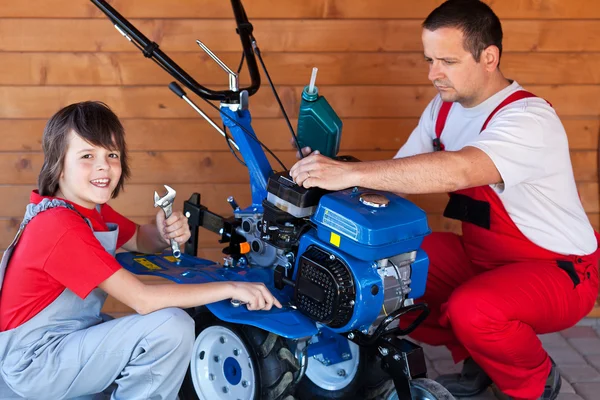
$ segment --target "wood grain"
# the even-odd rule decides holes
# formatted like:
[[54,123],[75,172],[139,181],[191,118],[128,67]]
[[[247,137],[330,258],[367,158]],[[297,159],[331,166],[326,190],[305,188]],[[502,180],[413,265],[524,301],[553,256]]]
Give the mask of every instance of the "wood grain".
[[[359,20],[270,20],[254,20],[254,31],[260,49],[264,52],[384,52],[403,51],[422,52],[421,20],[381,19]],[[108,20],[97,19],[0,18],[0,51],[114,52],[119,51],[138,52],[135,46],[122,37]],[[504,38],[503,47],[505,51],[532,52],[599,51],[600,42],[593,39],[600,35],[600,26],[595,20],[557,20],[537,19],[533,20],[506,20],[503,24]],[[195,41],[200,38],[213,52],[240,51],[241,45],[236,33],[233,19],[220,20],[168,19],[130,19],[131,23],[142,33],[168,53],[174,51],[200,52]]]
[[[3,61],[0,65],[0,85],[85,86],[112,86],[116,85],[139,86],[167,85],[174,79],[156,65],[137,53],[89,53],[7,52],[2,55]],[[317,84],[321,87],[327,85],[400,85],[429,84],[427,77],[428,66],[424,60],[422,52],[397,53],[349,52],[340,53],[265,53],[263,57],[273,81],[278,85],[307,85],[313,65],[319,68]],[[529,53],[504,53],[501,60],[501,68],[506,75],[524,85],[547,84],[600,84],[600,53],[563,52],[559,53],[541,53],[532,58]],[[200,84],[207,86],[225,84],[227,78],[221,69],[203,53],[174,52],[169,54],[185,71],[191,71]],[[240,52],[219,53],[220,58],[230,66],[239,65]],[[250,82],[245,67],[240,77],[242,82]]]
[[[333,19],[340,18],[363,19],[414,18],[423,19],[435,8],[441,4],[444,0],[423,0],[416,2],[409,0],[377,0],[365,2],[364,0],[255,0],[243,4],[251,21],[268,18],[287,19]],[[112,0],[108,2],[123,15],[129,18],[233,18],[230,3],[225,1],[203,0],[194,1],[184,0],[146,0],[142,2],[127,0]],[[485,0],[501,19],[545,19],[600,18],[600,11],[595,2],[587,0],[572,0],[567,2],[562,0],[505,0],[499,1]],[[56,0],[29,0],[25,2],[6,2],[0,10],[0,17],[73,18],[104,18],[103,14],[88,1]]]
[[[4,105],[0,110],[0,119],[41,119],[48,118],[61,108],[71,103],[93,99],[104,101],[122,118],[189,118],[198,117],[194,110],[173,94],[165,87],[120,87],[28,86],[24,87],[0,86],[0,104]],[[418,118],[437,92],[431,85],[417,86],[329,86],[323,93],[340,118]],[[590,100],[600,98],[600,85],[531,85],[528,90],[550,102],[561,117],[581,117],[596,118],[600,113],[600,102]],[[265,88],[251,98],[250,109],[254,118],[282,118],[281,111],[272,93]],[[287,113],[291,117],[296,117],[303,86],[281,86],[278,91]],[[218,117],[217,112],[201,101],[197,101],[203,110],[214,118]]]

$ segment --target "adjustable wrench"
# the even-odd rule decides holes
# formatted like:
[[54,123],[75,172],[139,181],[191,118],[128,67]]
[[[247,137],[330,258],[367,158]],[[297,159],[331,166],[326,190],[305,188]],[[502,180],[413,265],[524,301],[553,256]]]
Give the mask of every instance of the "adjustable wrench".
[[[154,197],[154,207],[160,207],[164,211],[166,220],[172,215],[172,205],[176,195],[176,191],[170,187],[166,185],[163,186],[167,189],[167,193],[161,198],[155,190]],[[179,244],[173,239],[170,239],[170,243],[172,251],[174,257],[178,259],[182,256],[179,248]]]

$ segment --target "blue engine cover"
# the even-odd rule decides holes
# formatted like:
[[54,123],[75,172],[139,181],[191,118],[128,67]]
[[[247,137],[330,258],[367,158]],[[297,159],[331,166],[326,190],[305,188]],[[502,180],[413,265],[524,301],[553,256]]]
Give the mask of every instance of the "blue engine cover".
[[[322,242],[328,243],[361,260],[369,261],[381,259],[408,252],[417,250],[420,246],[424,237],[431,232],[425,212],[410,201],[391,193],[355,188],[328,194],[322,197],[315,213],[310,219],[317,225],[317,233]],[[362,203],[361,198],[369,194],[383,196],[388,202],[387,206],[378,208]]]
[[308,250],[310,246],[315,246],[333,255],[347,266],[351,273],[354,282],[355,292],[355,298],[354,309],[351,317],[347,324],[338,328],[328,328],[335,332],[340,333],[355,329],[364,329],[369,327],[379,314],[382,307],[384,295],[383,281],[376,268],[376,264],[372,261],[361,260],[343,252],[337,247],[327,243],[323,243],[315,234],[313,229],[301,237],[299,246],[298,257],[296,261],[296,267],[294,271],[293,280],[298,281],[298,273],[302,259],[302,255]]

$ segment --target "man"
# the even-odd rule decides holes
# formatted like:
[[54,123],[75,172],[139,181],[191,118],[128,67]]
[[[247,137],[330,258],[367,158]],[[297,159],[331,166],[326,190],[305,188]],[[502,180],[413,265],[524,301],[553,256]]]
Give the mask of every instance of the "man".
[[465,397],[478,394],[493,382],[507,395],[515,399],[555,399],[559,393],[561,380],[555,365],[543,348],[537,334],[560,331],[574,325],[591,310],[598,292],[597,240],[577,194],[565,131],[551,104],[524,91],[518,83],[505,78],[499,68],[502,46],[502,31],[499,19],[487,5],[477,0],[449,0],[433,11],[423,23],[422,39],[425,59],[429,64],[429,78],[440,93],[427,106],[416,128],[393,160],[357,163],[338,162],[314,153],[295,164],[289,173],[299,185],[337,190],[355,186],[406,194],[449,192],[450,199],[444,215],[462,221],[462,236],[449,233],[434,233],[425,238],[423,247],[431,259],[426,293],[423,299],[431,307],[431,316],[410,336],[427,344],[448,346],[455,362],[465,361],[461,374],[442,375],[437,380],[456,396]]

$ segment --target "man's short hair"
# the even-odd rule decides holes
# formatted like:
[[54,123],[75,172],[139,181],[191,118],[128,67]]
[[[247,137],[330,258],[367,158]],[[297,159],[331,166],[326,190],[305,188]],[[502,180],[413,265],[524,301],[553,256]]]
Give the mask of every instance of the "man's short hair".
[[422,27],[430,31],[434,31],[440,28],[456,28],[462,30],[464,37],[463,47],[471,53],[474,59],[479,62],[481,54],[486,48],[492,45],[498,47],[501,56],[502,52],[502,42],[503,34],[500,20],[490,7],[479,0],[448,0],[432,11],[422,24]]
[[38,179],[38,185],[39,193],[44,196],[54,196],[59,189],[59,179],[64,167],[64,159],[68,145],[69,132],[73,131],[82,138],[93,145],[120,152],[120,157],[122,172],[118,183],[112,194],[113,198],[117,196],[130,174],[126,145],[124,135],[124,128],[116,115],[106,104],[96,101],[88,101],[69,105],[60,110],[50,118],[45,127],[42,139],[42,147],[44,155],[44,161]]

